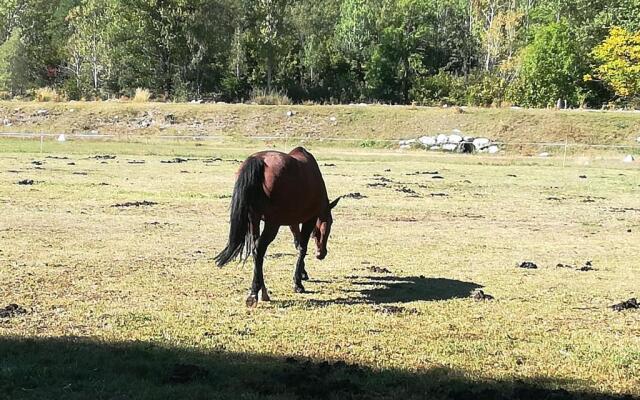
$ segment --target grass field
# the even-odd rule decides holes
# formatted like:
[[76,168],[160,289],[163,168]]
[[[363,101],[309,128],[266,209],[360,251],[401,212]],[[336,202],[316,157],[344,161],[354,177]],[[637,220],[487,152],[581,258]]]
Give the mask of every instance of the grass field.
[[[527,399],[616,398],[640,396],[640,310],[614,311],[609,306],[639,295],[640,177],[636,164],[624,165],[617,159],[569,159],[565,168],[557,158],[450,156],[413,152],[308,146],[320,162],[331,197],[358,192],[366,198],[346,198],[337,206],[327,260],[307,259],[308,294],[293,294],[291,283],[295,255],[290,234],[284,227],[267,254],[264,276],[273,301],[248,310],[244,304],[251,280],[251,264],[214,268],[213,258],[226,242],[229,199],[238,162],[257,149],[259,145],[172,143],[47,143],[43,155],[35,141],[4,140],[0,142],[0,308],[15,302],[26,312],[0,319],[0,397],[9,399],[272,398]],[[496,299],[477,302],[468,295],[478,287]],[[516,267],[523,261],[534,261],[540,268],[531,270]],[[147,200],[154,205],[121,207],[114,205]],[[578,271],[590,259],[595,270]],[[181,163],[162,163],[177,157],[189,159]],[[23,179],[33,179],[33,185],[17,185]]]

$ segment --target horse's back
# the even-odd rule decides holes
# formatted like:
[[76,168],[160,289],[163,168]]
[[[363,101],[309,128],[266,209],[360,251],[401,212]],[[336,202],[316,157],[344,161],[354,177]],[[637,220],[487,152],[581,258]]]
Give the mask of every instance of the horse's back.
[[305,176],[301,176],[306,180],[316,178],[322,179],[318,164],[314,156],[303,147],[296,147],[288,153],[275,150],[268,150],[255,153],[248,158],[257,158],[261,159],[265,162],[267,169],[269,169],[274,173],[286,173],[290,174],[296,169]]
[[263,151],[250,156],[262,159],[265,164],[264,188],[270,204],[265,211],[265,217],[277,223],[285,225],[304,222],[318,213],[327,202],[327,194],[325,184],[315,158],[305,148],[297,147],[287,154],[279,151]]

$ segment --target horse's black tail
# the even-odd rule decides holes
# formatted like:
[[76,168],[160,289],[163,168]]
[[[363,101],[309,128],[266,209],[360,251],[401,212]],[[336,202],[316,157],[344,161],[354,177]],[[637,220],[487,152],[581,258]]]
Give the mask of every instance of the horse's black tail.
[[238,176],[234,189],[231,203],[229,239],[226,247],[215,258],[216,264],[221,267],[239,256],[246,259],[251,253],[255,244],[249,228],[250,220],[250,211],[260,212],[266,198],[263,187],[265,165],[263,160],[251,156],[244,164]]

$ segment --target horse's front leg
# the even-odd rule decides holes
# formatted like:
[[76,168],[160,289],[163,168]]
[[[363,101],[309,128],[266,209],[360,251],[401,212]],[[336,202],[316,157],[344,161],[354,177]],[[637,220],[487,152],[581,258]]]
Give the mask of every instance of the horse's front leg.
[[294,242],[294,246],[298,251],[300,247],[300,233],[301,235],[299,224],[293,224],[295,225],[290,225],[290,229],[293,236]]
[[266,223],[262,233],[257,240],[254,253],[254,264],[253,279],[250,293],[246,301],[247,307],[256,307],[258,300],[258,294],[262,289],[262,300],[269,300],[265,284],[264,285],[263,268],[264,257],[268,246],[273,241],[277,234],[279,226]]
[[303,223],[300,235],[300,242],[298,259],[296,265],[293,278],[294,290],[297,293],[304,293],[305,289],[301,281],[305,278],[308,279],[305,269],[305,264],[304,259],[306,255],[309,239],[315,225],[315,219]]

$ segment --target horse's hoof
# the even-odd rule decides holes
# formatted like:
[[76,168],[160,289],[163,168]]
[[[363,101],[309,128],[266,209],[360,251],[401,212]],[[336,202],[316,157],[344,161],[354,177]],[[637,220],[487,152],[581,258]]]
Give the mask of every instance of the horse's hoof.
[[261,296],[260,300],[263,301],[268,302],[271,300],[269,296],[266,288],[263,288],[261,291]]
[[246,303],[247,307],[251,308],[255,308],[256,307],[258,303],[258,299],[256,295],[249,295],[246,300]]
[[305,288],[300,284],[296,284],[295,283],[294,288],[295,293],[305,293]]
[[306,271],[303,271],[301,275],[301,279],[307,281],[305,280],[309,280],[309,277]]

